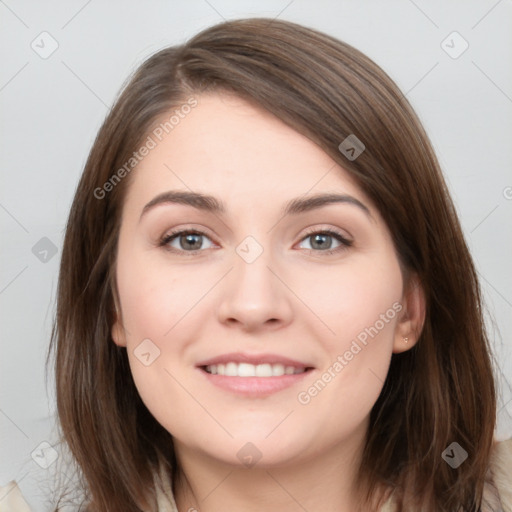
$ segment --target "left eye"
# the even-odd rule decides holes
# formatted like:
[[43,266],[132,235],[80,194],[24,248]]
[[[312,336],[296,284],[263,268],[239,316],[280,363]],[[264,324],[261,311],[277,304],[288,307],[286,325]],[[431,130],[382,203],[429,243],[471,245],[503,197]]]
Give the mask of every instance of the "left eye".
[[[313,241],[310,245],[314,246],[310,249],[306,249],[309,251],[323,252],[329,254],[339,251],[351,246],[352,242],[347,239],[340,233],[330,230],[324,230],[322,231],[316,231],[308,234],[303,240],[311,239]],[[338,247],[332,248],[332,238],[339,242]]]

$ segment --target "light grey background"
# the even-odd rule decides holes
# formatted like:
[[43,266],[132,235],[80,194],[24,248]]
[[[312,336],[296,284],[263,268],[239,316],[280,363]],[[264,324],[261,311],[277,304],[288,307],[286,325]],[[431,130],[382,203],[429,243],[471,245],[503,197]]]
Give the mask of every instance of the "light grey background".
[[[497,438],[512,437],[512,339],[512,171],[512,2],[508,0],[452,1],[400,0],[324,1],[286,0],[281,1],[217,0],[169,1],[83,0],[39,2],[0,0],[0,71],[1,153],[0,226],[2,234],[0,282],[1,327],[0,388],[0,486],[15,478],[34,510],[48,510],[45,496],[50,470],[37,465],[37,447],[43,442],[54,444],[54,399],[52,374],[46,387],[44,365],[52,321],[63,232],[70,204],[90,146],[115,96],[125,79],[146,57],[165,46],[180,43],[203,28],[225,19],[253,16],[268,16],[297,22],[327,32],[357,47],[382,66],[405,92],[424,123],[443,167],[482,281],[489,312],[491,340],[502,371]],[[56,255],[45,254],[35,245],[45,236],[57,247]],[[30,45],[42,52],[51,50],[52,38],[59,44],[55,52],[44,59]],[[466,40],[469,48],[454,59]],[[46,30],[52,37],[39,35]]]

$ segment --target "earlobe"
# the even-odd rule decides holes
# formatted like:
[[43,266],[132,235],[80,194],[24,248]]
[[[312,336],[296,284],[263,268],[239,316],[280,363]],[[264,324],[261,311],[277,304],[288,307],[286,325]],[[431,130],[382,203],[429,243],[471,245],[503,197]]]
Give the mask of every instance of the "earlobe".
[[124,334],[124,330],[118,320],[116,320],[113,325],[111,331],[111,335],[112,339],[116,345],[124,347],[126,346],[126,342]]
[[417,275],[412,275],[409,280],[407,289],[404,293],[403,306],[395,331],[395,338],[393,348],[393,353],[400,353],[410,349],[417,343],[423,329],[425,319],[426,303],[424,288]]
[[125,332],[122,324],[122,320],[120,320],[120,316],[116,307],[115,316],[115,320],[112,325],[111,331],[111,335],[112,339],[116,345],[124,347],[126,346]]
[[118,312],[121,310],[119,303],[119,298],[117,287],[117,285],[114,281],[112,288],[113,302],[112,307],[114,319],[111,329],[111,337],[115,344],[121,347],[126,347],[126,340],[125,331],[122,319],[122,315]]

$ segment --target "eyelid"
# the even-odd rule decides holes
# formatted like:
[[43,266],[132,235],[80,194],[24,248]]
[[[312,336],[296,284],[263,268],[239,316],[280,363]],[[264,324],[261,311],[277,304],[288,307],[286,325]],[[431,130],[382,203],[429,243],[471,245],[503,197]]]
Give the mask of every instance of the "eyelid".
[[302,236],[301,241],[308,236],[318,233],[327,233],[334,234],[342,238],[347,242],[353,242],[352,236],[346,232],[345,233],[340,229],[335,227],[329,226],[319,227],[316,225],[306,229],[306,233]]

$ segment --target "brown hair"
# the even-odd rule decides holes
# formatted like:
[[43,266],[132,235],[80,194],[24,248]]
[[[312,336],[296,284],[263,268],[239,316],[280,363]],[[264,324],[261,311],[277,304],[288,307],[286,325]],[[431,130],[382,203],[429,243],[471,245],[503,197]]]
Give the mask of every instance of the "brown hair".
[[[349,173],[379,209],[392,235],[398,257],[407,274],[416,274],[424,288],[427,314],[418,343],[406,352],[394,354],[381,395],[373,407],[358,482],[367,499],[367,511],[376,506],[380,488],[393,490],[402,510],[436,511],[479,510],[493,439],[496,416],[496,399],[490,346],[484,327],[481,292],[476,271],[438,162],[424,129],[404,95],[382,69],[355,48],[323,33],[290,22],[258,18],[224,22],[202,31],[183,45],[163,49],[145,61],[124,88],[104,122],[93,145],[74,198],[66,229],[58,286],[57,311],[49,353],[55,352],[56,398],[63,439],[78,464],[92,511],[130,512],[153,506],[152,477],[162,456],[172,469],[176,467],[171,435],[152,417],[140,398],[133,382],[125,349],[112,342],[111,331],[117,297],[115,278],[116,249],[124,196],[131,177],[124,178],[99,200],[97,192],[131,156],[158,118],[194,94],[216,91],[230,91],[270,112],[292,128],[310,138]],[[470,454],[467,460],[455,470],[440,455],[455,440]],[[367,147],[356,160],[348,160],[337,147],[352,133]]]

